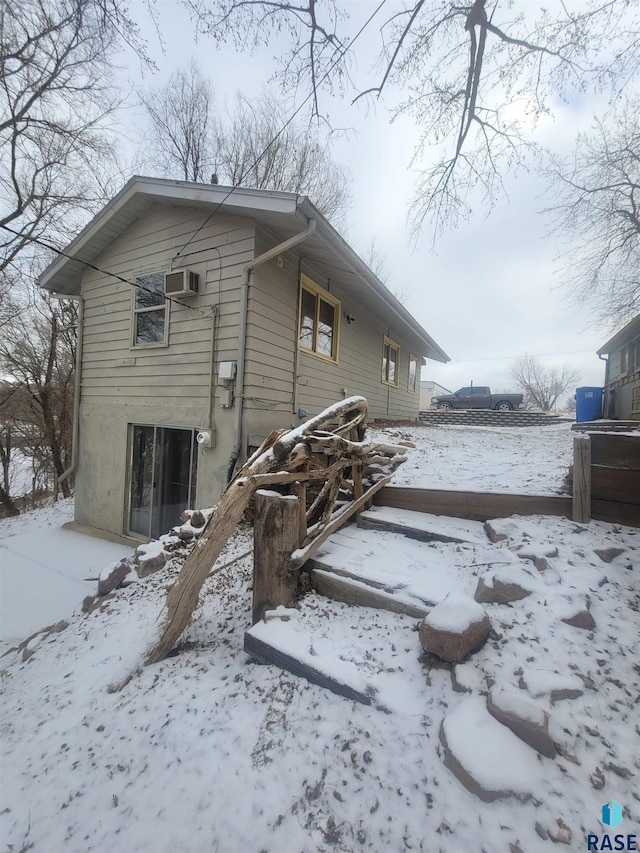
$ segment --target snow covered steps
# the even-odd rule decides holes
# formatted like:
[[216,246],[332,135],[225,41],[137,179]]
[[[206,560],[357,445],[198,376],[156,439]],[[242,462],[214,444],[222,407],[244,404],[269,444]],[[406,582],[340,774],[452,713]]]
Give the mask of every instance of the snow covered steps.
[[360,515],[357,526],[351,525],[333,535],[306,565],[311,571],[311,584],[319,593],[343,602],[406,614],[421,619],[455,587],[455,578],[452,573],[450,557],[435,548],[426,550],[424,542],[487,544],[487,537],[482,523],[384,507],[376,507]]
[[405,510],[386,506],[375,506],[361,513],[356,520],[359,528],[384,530],[403,534],[421,541],[432,541],[479,544],[487,545],[487,536],[483,522],[443,516],[416,511]]

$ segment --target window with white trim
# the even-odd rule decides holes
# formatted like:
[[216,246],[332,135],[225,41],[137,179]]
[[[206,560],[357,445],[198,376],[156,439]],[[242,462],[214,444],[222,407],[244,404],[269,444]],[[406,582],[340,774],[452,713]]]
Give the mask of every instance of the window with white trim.
[[408,388],[409,392],[416,393],[417,387],[418,365],[418,360],[416,356],[409,354],[408,381]]
[[385,336],[383,342],[382,373],[382,381],[388,384],[398,386],[399,363],[400,349],[398,345],[389,338]]
[[301,349],[327,359],[334,361],[338,361],[338,343],[340,308],[340,302],[306,276],[301,276],[298,344]]
[[165,299],[164,286],[164,273],[153,273],[136,277],[133,298],[133,346],[167,344],[168,321],[167,303]]

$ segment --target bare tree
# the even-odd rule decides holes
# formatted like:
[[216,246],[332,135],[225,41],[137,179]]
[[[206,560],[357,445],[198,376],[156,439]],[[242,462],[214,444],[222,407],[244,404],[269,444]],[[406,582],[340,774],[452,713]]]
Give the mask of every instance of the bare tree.
[[559,367],[546,368],[533,356],[525,354],[514,363],[508,372],[510,376],[525,393],[525,405],[547,412],[552,410],[560,396],[565,393],[568,388],[577,383],[579,375],[566,364]]
[[1,3],[0,12],[0,270],[6,269],[35,240],[45,238],[50,242],[62,242],[84,222],[87,215],[113,193],[108,183],[110,171],[117,171],[113,158],[114,138],[107,127],[117,103],[111,78],[111,58],[122,39],[133,42],[139,54],[142,49],[132,23],[127,19],[118,0],[22,0],[18,3]]
[[[416,228],[428,217],[441,226],[470,212],[470,194],[479,187],[489,205],[500,191],[504,169],[524,163],[533,148],[531,131],[540,115],[550,114],[555,98],[588,87],[611,87],[616,93],[637,74],[640,49],[639,5],[621,0],[566,0],[542,5],[521,0],[495,0],[489,11],[485,0],[459,4],[453,0],[413,0],[382,14],[383,2],[363,25],[349,17],[346,4],[333,0],[321,4],[313,0],[293,4],[287,0],[186,0],[195,14],[200,32],[213,34],[218,41],[230,36],[242,50],[254,48],[284,34],[291,39],[291,48],[282,58],[276,71],[287,91],[307,90],[313,111],[320,115],[322,90],[331,86],[350,94],[354,100],[386,97],[394,101],[393,112],[410,114],[423,130],[414,165],[419,166],[428,145],[445,146],[420,176],[412,211]],[[375,79],[361,83],[355,79],[357,41],[377,16],[381,43]]]
[[573,159],[555,162],[550,169],[554,190],[559,193],[558,200],[552,209],[557,216],[556,231],[567,240],[565,272],[572,294],[577,301],[587,300],[595,306],[599,319],[612,326],[622,324],[640,311],[640,98],[620,103],[605,120],[597,120],[592,132],[578,136]]
[[328,144],[312,126],[302,126],[289,121],[280,101],[267,93],[251,99],[238,94],[232,108],[224,116],[214,114],[212,86],[192,62],[188,69],[175,72],[164,87],[151,90],[141,96],[153,130],[150,154],[146,161],[163,176],[195,181],[209,181],[212,177],[224,184],[307,194],[326,217],[336,220],[343,215],[348,204],[349,174],[332,159]]
[[[10,399],[5,399],[0,411],[4,429],[6,454],[6,437],[10,429],[14,447],[19,446],[25,455],[35,458],[45,455],[49,462],[50,479],[57,494],[57,479],[70,464],[73,421],[73,398],[76,334],[76,309],[73,303],[58,303],[49,297],[39,295],[30,307],[17,313],[16,317],[0,338],[0,372],[11,378]],[[67,498],[70,494],[70,484],[65,481],[61,485],[62,495]]]
[[264,94],[260,97],[249,100],[241,95],[237,96],[233,111],[219,130],[217,158],[219,171],[223,180],[235,186],[247,186],[306,194],[324,215],[336,222],[345,212],[349,201],[349,178],[347,170],[338,165],[331,156],[328,143],[321,141],[319,132],[312,127],[287,122],[286,114],[280,101],[272,95]]
[[204,78],[196,63],[192,61],[186,70],[179,70],[172,75],[165,86],[150,89],[139,96],[153,127],[151,138],[145,140],[150,149],[149,161],[161,174],[192,181],[207,181],[215,164],[215,143],[216,131],[213,110],[213,94],[210,82]]

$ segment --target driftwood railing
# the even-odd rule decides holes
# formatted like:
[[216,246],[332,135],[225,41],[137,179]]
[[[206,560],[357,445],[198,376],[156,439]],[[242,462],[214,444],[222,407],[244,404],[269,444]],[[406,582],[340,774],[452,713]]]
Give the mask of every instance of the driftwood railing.
[[253,620],[261,618],[265,609],[287,603],[292,596],[298,570],[334,531],[372,500],[376,492],[388,483],[392,471],[405,460],[406,447],[377,443],[365,438],[367,403],[364,397],[352,397],[334,405],[296,429],[274,431],[247,461],[223,494],[197,544],[185,562],[167,597],[167,612],[160,640],[149,656],[147,663],[157,662],[167,656],[189,623],[201,589],[217,558],[255,495],[256,530],[268,533],[257,533],[254,576]]

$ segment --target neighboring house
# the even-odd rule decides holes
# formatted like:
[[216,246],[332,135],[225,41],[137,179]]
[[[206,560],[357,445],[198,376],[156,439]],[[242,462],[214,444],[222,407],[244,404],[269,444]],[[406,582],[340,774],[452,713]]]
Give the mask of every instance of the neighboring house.
[[640,419],[640,315],[638,315],[597,351],[599,356],[607,355],[606,364],[603,414],[606,418],[629,419]]
[[420,381],[420,396],[419,405],[420,411],[426,411],[430,407],[433,397],[452,393],[451,391],[433,381]]
[[78,417],[74,456],[76,480],[76,520],[99,528],[136,537],[153,537],[175,525],[183,508],[210,505],[217,501],[237,464],[275,427],[293,427],[343,397],[359,394],[368,398],[370,418],[416,418],[419,407],[419,375],[423,357],[448,362],[448,357],[306,198],[295,194],[134,177],[41,275],[39,285],[59,295],[80,300]]

